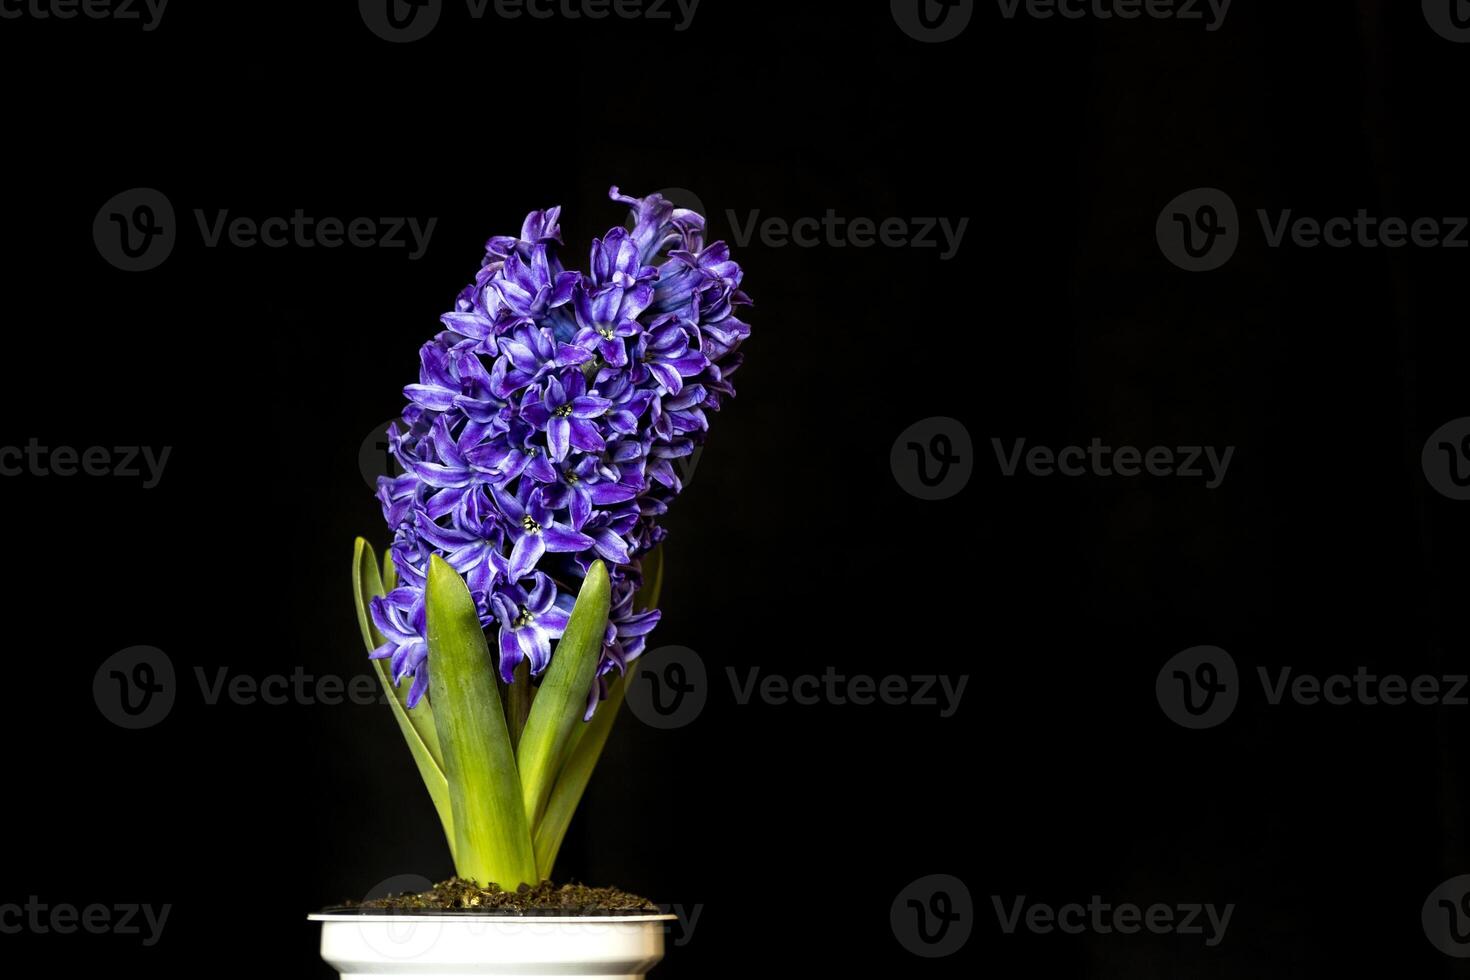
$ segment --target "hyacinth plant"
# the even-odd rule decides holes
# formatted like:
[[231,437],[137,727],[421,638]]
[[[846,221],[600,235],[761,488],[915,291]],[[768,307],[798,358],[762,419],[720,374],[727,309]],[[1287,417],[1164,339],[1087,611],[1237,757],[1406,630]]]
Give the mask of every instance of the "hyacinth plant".
[[626,686],[659,616],[661,518],[682,488],[679,464],[705,440],[710,416],[734,391],[730,381],[750,329],[737,315],[750,301],[740,289],[741,271],[722,242],[705,245],[703,217],[655,195],[631,199],[613,188],[610,196],[633,210],[632,228],[617,227],[592,244],[588,272],[566,270],[560,261],[560,208],[528,214],[519,236],[490,238],[479,272],[440,320],[444,329],[420,349],[419,381],[403,389],[409,404],[389,431],[389,449],[404,472],[379,478],[378,497],[393,541],[381,564],[365,540],[355,543],[354,586],[362,635],[444,829],[459,877],[509,888],[546,879],[613,723]]

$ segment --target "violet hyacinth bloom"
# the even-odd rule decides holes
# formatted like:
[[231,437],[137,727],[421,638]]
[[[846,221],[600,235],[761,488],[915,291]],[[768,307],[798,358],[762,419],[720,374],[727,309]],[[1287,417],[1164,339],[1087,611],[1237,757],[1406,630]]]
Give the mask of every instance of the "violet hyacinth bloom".
[[374,598],[370,604],[371,614],[378,629],[387,639],[387,643],[373,653],[372,657],[391,657],[390,665],[395,684],[407,676],[415,677],[409,696],[415,705],[427,689],[427,673],[424,666],[427,657],[426,616],[422,587],[417,589],[407,587],[394,590],[385,596]]
[[558,515],[544,503],[542,488],[537,487],[530,490],[524,506],[513,494],[497,489],[491,492],[498,509],[505,515],[513,543],[506,574],[513,580],[529,575],[545,553],[574,553],[591,548],[594,543],[592,539],[558,520]]
[[489,600],[490,608],[499,625],[499,662],[502,679],[507,683],[512,683],[515,669],[522,659],[529,658],[531,673],[540,674],[549,662],[551,654],[550,640],[561,637],[569,620],[573,602],[559,593],[557,588],[547,576],[538,572],[533,575],[534,583],[528,591],[513,583],[492,593]]
[[546,434],[550,457],[557,462],[564,461],[572,447],[590,453],[600,453],[605,447],[605,442],[593,420],[604,414],[612,403],[608,399],[586,393],[586,381],[580,371],[567,372],[565,385],[556,377],[549,378],[540,401],[530,396],[524,400],[521,409],[521,416]]
[[673,462],[694,452],[709,430],[709,414],[735,393],[729,379],[741,363],[739,348],[751,330],[736,314],[751,302],[741,289],[742,273],[723,242],[704,243],[704,218],[655,195],[633,199],[612,188],[610,196],[633,209],[634,228],[614,228],[592,244],[587,273],[566,270],[561,261],[560,207],[529,213],[518,235],[490,238],[479,271],[441,319],[444,329],[420,350],[419,378],[403,390],[409,403],[389,434],[389,447],[405,474],[379,479],[378,496],[389,528],[399,587],[371,604],[372,619],[387,640],[372,656],[390,659],[395,683],[412,678],[408,701],[415,705],[427,692],[429,664],[423,598],[429,557],[438,554],[465,578],[506,683],[523,662],[538,677],[551,661],[586,571],[598,558],[608,563],[613,595],[602,657],[586,711],[590,717],[612,671],[622,671],[642,653],[660,612],[637,605],[643,558],[666,534],[657,521],[682,486]]

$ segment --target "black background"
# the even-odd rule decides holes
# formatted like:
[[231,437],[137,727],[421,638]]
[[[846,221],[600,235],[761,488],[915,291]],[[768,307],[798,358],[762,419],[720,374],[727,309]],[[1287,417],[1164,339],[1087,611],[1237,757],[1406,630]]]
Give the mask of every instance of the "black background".
[[[181,976],[259,971],[326,978],[305,914],[407,873],[443,878],[451,869],[436,820],[385,707],[204,703],[193,674],[365,673],[346,576],[352,536],[387,537],[357,463],[362,440],[399,409],[421,344],[476,267],[487,236],[515,232],[525,211],[561,203],[569,266],[624,213],[605,190],[694,189],[721,238],[750,216],[969,217],[962,249],[948,262],[934,249],[737,246],[756,307],[737,399],[719,416],[693,485],[669,517],[671,577],[655,642],[697,649],[713,678],[709,706],[688,728],[663,734],[623,717],[565,847],[559,874],[702,910],[696,931],[656,972],[667,977],[833,972],[1128,977],[1470,976],[1424,938],[1419,906],[1442,880],[1467,872],[1464,708],[1266,705],[1254,671],[1464,673],[1465,508],[1431,489],[1418,462],[1428,433],[1466,414],[1465,251],[1267,248],[1254,210],[1442,217],[1467,214],[1461,94],[1470,51],[1433,34],[1416,3],[1235,3],[1219,32],[1197,22],[1005,20],[986,2],[958,40],[921,45],[898,28],[885,2],[769,5],[704,0],[687,32],[665,23],[472,20],[453,2],[429,39],[393,46],[370,34],[352,3],[226,6],[173,0],[156,32],[119,22],[0,20],[7,182],[1,310],[8,340],[0,444],[173,446],[163,479],[6,477],[6,834],[0,902],[173,904],[156,947],[126,936],[0,935],[0,955]],[[1227,480],[1001,477],[991,438],[1061,446],[1099,438],[1118,446],[1237,446]],[[1198,936],[1004,935],[990,897],[1060,903],[1236,903],[1225,941],[1209,949]],[[404,250],[203,247],[192,210],[253,216],[438,217],[427,255],[409,262]],[[777,674],[969,675],[956,716],[921,706],[737,705],[724,671],[755,665]],[[1201,185],[1226,189],[1248,225],[1239,253],[1219,272],[1187,274],[1160,255],[1154,219],[1174,196]],[[1186,732],[1159,710],[1153,680],[1168,657],[1197,643],[1224,646],[1247,678],[1240,708],[1222,727]],[[92,674],[111,653],[140,643],[164,649],[181,675],[178,704],[164,723],[137,733],[113,727],[92,703]],[[161,189],[179,214],[179,244],[159,269],[125,274],[100,257],[90,230],[102,202],[133,186]],[[975,477],[948,501],[916,501],[894,481],[888,450],[908,424],[942,414],[962,421],[974,441]],[[914,958],[889,929],[889,904],[910,881],[941,872],[964,880],[975,902],[971,941],[946,960]]]

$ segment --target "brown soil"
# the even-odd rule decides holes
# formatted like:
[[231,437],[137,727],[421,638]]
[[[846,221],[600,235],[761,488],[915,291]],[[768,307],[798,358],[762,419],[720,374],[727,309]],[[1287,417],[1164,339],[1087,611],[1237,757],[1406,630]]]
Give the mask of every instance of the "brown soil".
[[343,908],[360,910],[447,912],[452,911],[479,911],[508,915],[565,915],[572,916],[657,913],[662,911],[647,899],[613,888],[594,888],[576,883],[557,886],[547,880],[535,886],[523,885],[516,891],[505,891],[494,885],[486,889],[455,877],[438,884],[428,891],[415,894],[408,893],[370,901],[345,903]]

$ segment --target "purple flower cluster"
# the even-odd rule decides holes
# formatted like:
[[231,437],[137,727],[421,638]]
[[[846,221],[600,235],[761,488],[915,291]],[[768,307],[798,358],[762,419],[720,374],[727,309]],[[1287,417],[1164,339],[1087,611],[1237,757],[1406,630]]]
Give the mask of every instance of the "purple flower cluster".
[[507,684],[524,660],[533,676],[545,670],[566,624],[581,580],[594,559],[608,563],[613,604],[588,715],[606,690],[606,676],[639,656],[660,613],[633,607],[642,578],[640,558],[665,536],[657,521],[682,485],[674,462],[691,454],[707,433],[709,412],[735,393],[730,381],[750,328],[736,314],[749,300],[739,287],[742,273],[723,242],[704,245],[704,218],[655,194],[638,200],[612,189],[610,196],[633,209],[634,228],[615,228],[591,245],[590,272],[567,271],[558,259],[560,208],[528,214],[519,237],[492,237],[479,273],[441,320],[446,329],[421,348],[419,382],[404,389],[410,403],[389,431],[390,450],[406,472],[379,480],[378,496],[394,538],[391,552],[399,587],[372,602],[372,619],[388,641],[371,655],[391,659],[395,683],[412,676],[409,704],[417,703],[429,686],[423,593],[429,556],[437,553],[466,578]]

